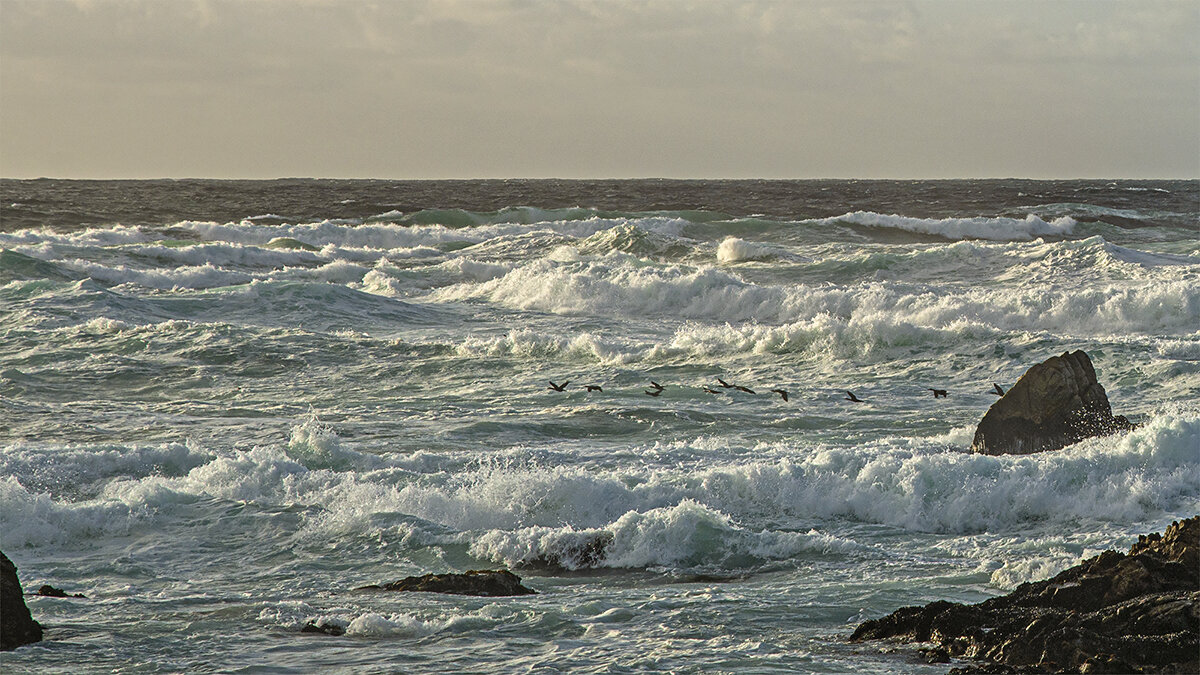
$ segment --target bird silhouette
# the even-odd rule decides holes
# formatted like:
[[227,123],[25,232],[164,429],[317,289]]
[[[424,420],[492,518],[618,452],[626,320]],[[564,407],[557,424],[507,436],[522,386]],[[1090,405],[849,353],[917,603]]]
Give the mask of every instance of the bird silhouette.
[[662,389],[656,389],[652,391],[650,390],[644,390],[646,394],[650,396],[657,397],[662,393]]
[[712,394],[718,394],[719,392],[706,386],[702,387],[702,388],[705,393]]
[[1004,389],[1001,388],[999,384],[993,383],[993,389],[991,393],[1002,397],[1005,393]]
[[659,391],[661,391],[665,388],[663,386],[656,382],[651,380],[650,383],[653,388]]
[[739,385],[734,385],[733,389],[734,388],[739,391],[751,394],[755,394],[754,391],[746,387]]
[[771,392],[779,394],[783,401],[786,402],[789,400],[787,391],[782,389],[772,389]]
[[926,388],[933,392],[934,398],[939,398],[939,397],[943,398],[948,396],[947,390],[931,388]]
[[586,385],[586,392],[603,392],[602,387],[597,385]]
[[549,389],[556,391],[561,392],[565,391],[565,387],[569,384],[569,381],[565,381],[561,384],[557,384],[552,381],[549,381],[550,386]]
[[726,388],[732,388],[735,386],[726,382],[720,378],[716,378],[721,387]]
[[847,396],[843,398],[848,401],[857,402],[866,402],[858,398],[857,398],[853,392],[846,390]]

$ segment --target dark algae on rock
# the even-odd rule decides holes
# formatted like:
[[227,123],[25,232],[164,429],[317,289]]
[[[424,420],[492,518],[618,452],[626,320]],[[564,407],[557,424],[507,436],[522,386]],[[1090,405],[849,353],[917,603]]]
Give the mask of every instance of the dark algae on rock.
[[906,607],[880,619],[863,622],[851,636],[852,641],[892,639],[933,644],[955,657],[973,659],[980,662],[957,672],[997,673],[1038,672],[1133,673],[1200,673],[1200,515],[1170,525],[1164,534],[1143,535],[1127,554],[1109,550],[1045,581],[1023,584],[1009,594],[972,605],[938,601],[922,607]]
[[1095,370],[1088,354],[1080,349],[1053,357],[1032,367],[1005,393],[989,409],[979,423],[973,439],[972,452],[989,455],[1024,454],[1059,449],[1089,437],[1106,435],[1133,429],[1134,425],[1122,416],[1114,416],[1104,387],[1098,382]]
[[472,570],[464,573],[430,574],[409,577],[383,585],[374,585],[362,587],[357,590],[374,590],[424,592],[493,597],[535,594],[537,592],[521,584],[521,578],[507,570]]
[[20,646],[41,641],[43,630],[40,624],[33,620],[29,610],[24,601],[22,588],[17,577],[15,564],[0,551],[0,650],[13,650]]

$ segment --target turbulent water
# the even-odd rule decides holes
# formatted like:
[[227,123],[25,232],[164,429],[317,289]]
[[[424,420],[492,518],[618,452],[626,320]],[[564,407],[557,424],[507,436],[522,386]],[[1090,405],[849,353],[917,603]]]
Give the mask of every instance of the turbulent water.
[[[27,590],[47,582],[88,599],[27,598],[47,640],[3,655],[5,672],[305,672],[338,668],[371,672],[945,672],[903,653],[844,641],[858,621],[931,600],[981,601],[1200,510],[1200,182],[472,181],[69,182],[0,180],[0,188],[0,548],[15,561]],[[1136,431],[1033,456],[969,455],[973,427],[991,403],[992,382],[1008,387],[1032,364],[1073,348],[1089,352],[1116,411],[1142,423]],[[415,573],[514,568],[539,595],[501,599],[353,590]],[[308,622],[345,628],[343,637],[300,632]]]

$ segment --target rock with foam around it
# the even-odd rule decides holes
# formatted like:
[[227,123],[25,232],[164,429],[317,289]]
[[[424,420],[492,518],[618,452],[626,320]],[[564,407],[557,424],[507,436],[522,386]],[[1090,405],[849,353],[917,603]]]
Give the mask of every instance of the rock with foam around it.
[[940,601],[921,607],[906,607],[880,619],[863,622],[854,633],[851,640],[898,639],[916,642],[931,642],[955,657],[974,659],[974,664],[958,671],[965,673],[1063,672],[1120,673],[1140,672],[1167,673],[1200,672],[1200,569],[1195,565],[1200,552],[1200,515],[1171,525],[1164,535],[1144,536],[1125,554],[1109,550],[1045,581],[1023,584],[1011,593],[972,606]]
[[521,584],[521,578],[506,570],[474,570],[459,574],[428,574],[420,576],[412,576],[380,586],[376,585],[363,587],[358,590],[374,590],[430,592],[460,595],[470,595],[491,597],[535,594],[537,592]]
[[24,601],[22,588],[16,573],[16,566],[0,551],[0,650],[13,650],[20,646],[41,641],[43,630],[41,625],[32,619],[30,612]]
[[1133,429],[1134,425],[1122,416],[1114,416],[1104,388],[1098,381],[1091,360],[1085,352],[1078,350],[1053,357],[1032,367],[988,410],[977,427],[972,445],[972,452],[989,455],[1025,454],[1058,449],[1090,437],[1105,435]]

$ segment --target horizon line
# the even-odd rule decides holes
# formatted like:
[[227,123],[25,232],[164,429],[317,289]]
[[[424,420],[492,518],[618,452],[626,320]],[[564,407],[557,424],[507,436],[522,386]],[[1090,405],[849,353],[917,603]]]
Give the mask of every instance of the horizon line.
[[1081,176],[1044,178],[1013,176],[897,177],[830,176],[822,177],[682,177],[660,176],[621,177],[508,176],[415,178],[322,176],[229,177],[200,176],[114,177],[88,177],[44,176],[22,177],[0,176],[1,181],[34,181],[45,180],[68,181],[198,181],[263,182],[292,180],[335,181],[459,182],[468,181],[569,181],[577,182],[598,181],[773,181],[787,182],[808,181],[874,181],[915,182],[989,180],[1056,181],[1195,181],[1200,180],[1200,175],[1186,177]]

